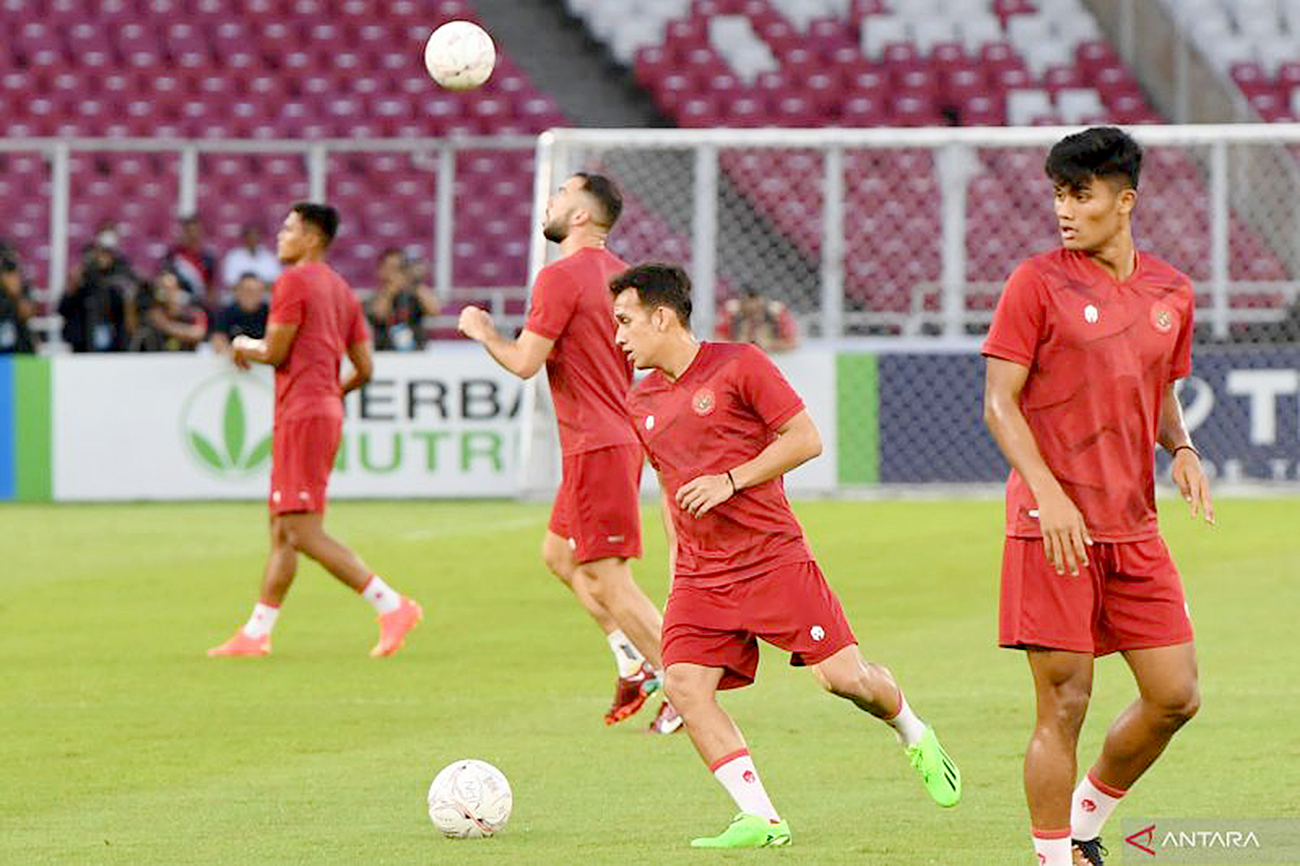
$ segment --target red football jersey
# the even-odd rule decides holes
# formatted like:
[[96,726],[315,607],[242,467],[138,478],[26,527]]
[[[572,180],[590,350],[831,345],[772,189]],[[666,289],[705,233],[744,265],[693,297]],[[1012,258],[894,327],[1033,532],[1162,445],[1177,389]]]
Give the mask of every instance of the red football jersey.
[[268,324],[293,324],[299,327],[286,358],[276,369],[276,419],[328,416],[343,417],[341,384],[339,378],[340,364],[348,346],[365,341],[369,335],[362,308],[347,283],[329,265],[319,262],[306,262],[287,268],[274,283]]
[[[1190,279],[1160,259],[1141,252],[1133,275],[1120,283],[1083,252],[1060,249],[1024,261],[1009,278],[981,353],[1029,367],[1020,405],[1045,462],[1083,516],[1093,540],[1122,543],[1151,537],[1158,532],[1154,495],[1154,452],[1164,389],[1171,382],[1190,374],[1194,300]],[[1013,468],[1007,483],[1007,534],[1019,537],[1039,537],[1036,504],[1027,484]]]
[[719,586],[763,574],[777,567],[812,560],[801,528],[788,504],[781,476],[743,490],[697,519],[677,506],[675,496],[679,486],[702,475],[723,473],[757,456],[776,436],[776,429],[805,408],[803,402],[770,359],[753,344],[705,343],[679,379],[672,381],[657,369],[631,389],[628,403],[635,429],[670,498],[677,539],[676,579],[697,586]]
[[611,279],[627,269],[627,263],[603,249],[583,248],[542,268],[535,283],[525,329],[555,342],[547,360],[547,371],[564,455],[637,442],[626,414],[626,397],[631,380],[631,365],[613,340],[616,329],[609,286]]

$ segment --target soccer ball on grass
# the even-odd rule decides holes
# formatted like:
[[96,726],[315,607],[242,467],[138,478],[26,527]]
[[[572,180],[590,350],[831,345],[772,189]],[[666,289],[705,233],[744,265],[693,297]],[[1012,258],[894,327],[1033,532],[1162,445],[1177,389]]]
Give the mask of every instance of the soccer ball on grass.
[[508,821],[512,809],[513,797],[508,781],[496,767],[483,761],[472,759],[461,759],[450,764],[441,770],[433,780],[427,795],[429,817],[434,825],[446,836],[452,838],[476,838],[490,836],[502,829]]

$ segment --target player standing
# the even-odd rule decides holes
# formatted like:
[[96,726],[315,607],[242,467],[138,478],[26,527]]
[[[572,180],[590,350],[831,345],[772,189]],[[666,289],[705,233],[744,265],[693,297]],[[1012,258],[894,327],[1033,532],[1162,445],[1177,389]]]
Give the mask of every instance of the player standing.
[[[1190,373],[1194,298],[1189,278],[1148,253],[1136,252],[1130,228],[1143,152],[1135,141],[1119,129],[1106,126],[1067,136],[1051,148],[1045,170],[1052,181],[1062,248],[1024,261],[1008,280],[982,350],[988,360],[984,418],[1012,468],[1007,484],[1007,524],[1002,573],[999,644],[1026,650],[1036,692],[1037,722],[1025,759],[1024,782],[1039,864],[1102,864],[1101,828],[1120,799],[1160,755],[1174,733],[1197,712],[1199,698],[1193,633],[1178,574],[1158,530],[1154,496],[1153,452],[1157,442],[1173,455],[1172,476],[1192,511],[1214,521],[1208,485],[1185,425],[1173,383]],[[1121,651],[1137,683],[1139,696],[1112,724],[1099,758],[1076,788],[1076,741],[1089,703],[1094,657]]]
[[[546,564],[571,590],[606,635],[620,671],[614,701],[604,720],[610,725],[636,712],[659,685],[661,614],[633,579],[628,559],[641,556],[639,481],[644,458],[626,413],[625,400],[632,369],[614,344],[608,287],[610,279],[627,268],[626,263],[605,249],[605,241],[622,210],[621,194],[607,177],[579,172],[566,181],[548,203],[543,231],[546,238],[560,246],[561,258],[541,269],[534,286],[529,316],[518,341],[500,336],[486,311],[469,305],[460,313],[459,330],[483,345],[501,366],[524,380],[534,375],[545,361],[564,455],[561,480],[541,552]],[[650,727],[654,732],[671,733],[682,724],[670,705],[664,705]]]
[[[323,528],[327,483],[340,439],[343,419],[342,396],[368,382],[372,369],[372,354],[363,311],[346,282],[323,260],[338,228],[338,214],[328,205],[301,203],[293,205],[277,237],[277,256],[288,266],[274,284],[266,336],[263,340],[240,336],[231,343],[234,361],[245,370],[251,361],[275,366],[275,409],[269,506],[271,550],[265,568],[260,597],[248,622],[224,643],[207,651],[210,656],[261,656],[271,652],[270,636],[282,603],[294,579],[299,552],[307,554],[339,580],[362,594],[377,612],[381,634],[371,656],[388,656],[400,648],[408,631],[423,617],[421,606],[393,590],[350,549],[325,533]],[[345,382],[340,382],[340,362],[345,353],[355,369]]]
[[634,267],[612,281],[618,344],[637,367],[654,371],[632,389],[628,402],[635,429],[659,476],[677,533],[674,584],[665,611],[663,644],[667,691],[702,759],[735,801],[740,813],[720,836],[693,840],[693,847],[738,848],[789,845],[790,831],[769,800],[738,728],[717,702],[716,690],[748,686],[754,679],[759,658],[758,637],[790,652],[792,665],[808,665],[824,688],[893,726],[931,796],[942,806],[955,806],[961,795],[960,773],[929,728],[913,713],[889,670],[864,660],[838,600],[819,571],[783,491],[782,475],[822,452],[819,434],[799,397],[760,348],[746,344],[696,342],[689,329],[690,281],[680,268],[653,264]]

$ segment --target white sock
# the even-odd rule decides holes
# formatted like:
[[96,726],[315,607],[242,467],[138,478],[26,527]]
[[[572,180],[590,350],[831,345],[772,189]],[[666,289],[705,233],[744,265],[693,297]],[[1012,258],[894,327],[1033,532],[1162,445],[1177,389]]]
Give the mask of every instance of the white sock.
[[906,747],[911,747],[917,745],[923,737],[925,730],[925,725],[913,712],[899,688],[900,710],[891,718],[883,720],[897,732],[900,742]]
[[758,776],[756,769],[747,749],[742,749],[724,757],[710,766],[710,770],[732,797],[740,811],[764,817],[773,822],[780,820]]
[[1073,858],[1069,831],[1054,831],[1049,834],[1054,838],[1045,838],[1039,835],[1040,831],[1034,830],[1033,835],[1033,844],[1039,866],[1072,866]]
[[1095,839],[1100,835],[1102,827],[1115,809],[1124,793],[1108,786],[1106,791],[1101,790],[1090,772],[1080,782],[1072,795],[1071,820],[1072,837],[1083,841]]
[[620,677],[631,677],[639,671],[645,659],[621,630],[617,629],[607,635],[607,641],[616,660]]
[[254,610],[248,621],[243,627],[245,634],[253,638],[258,638],[271,633],[279,613],[279,608],[259,601],[255,606]]
[[401,596],[384,582],[378,575],[372,575],[361,591],[366,601],[381,615],[390,613],[400,608]]

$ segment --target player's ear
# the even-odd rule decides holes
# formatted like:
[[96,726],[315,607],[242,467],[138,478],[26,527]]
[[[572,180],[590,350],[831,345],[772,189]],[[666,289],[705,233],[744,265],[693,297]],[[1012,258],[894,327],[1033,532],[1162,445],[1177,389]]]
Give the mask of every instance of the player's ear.
[[1124,215],[1129,215],[1135,207],[1137,199],[1137,191],[1132,187],[1125,187],[1120,192],[1118,196],[1120,213]]

